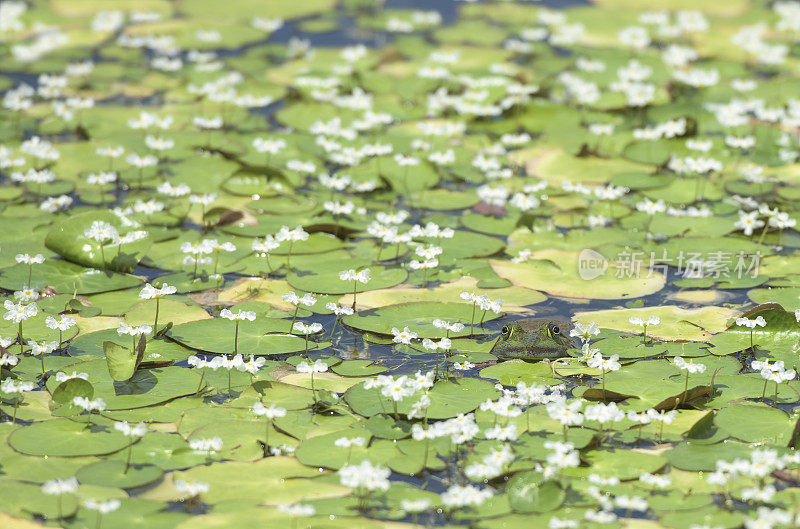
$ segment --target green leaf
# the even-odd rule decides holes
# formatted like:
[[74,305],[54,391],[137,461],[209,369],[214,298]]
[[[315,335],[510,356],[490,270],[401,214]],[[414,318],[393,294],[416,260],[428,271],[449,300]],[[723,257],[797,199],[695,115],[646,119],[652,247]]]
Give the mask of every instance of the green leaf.
[[136,370],[138,353],[110,341],[103,341],[103,347],[109,372],[113,380],[122,382],[130,379]]
[[506,489],[509,503],[514,511],[520,513],[541,513],[555,510],[563,504],[566,494],[560,484],[555,481],[544,481],[542,473],[534,471],[517,473],[511,478]]
[[83,397],[91,399],[94,393],[94,389],[91,383],[81,378],[72,378],[59,384],[53,392],[52,398],[54,402],[64,405],[71,405],[75,397]]
[[109,454],[120,450],[129,444],[128,439],[109,425],[73,421],[68,419],[54,419],[49,421],[38,422],[15,430],[8,438],[9,444],[20,453],[38,456],[81,456]]

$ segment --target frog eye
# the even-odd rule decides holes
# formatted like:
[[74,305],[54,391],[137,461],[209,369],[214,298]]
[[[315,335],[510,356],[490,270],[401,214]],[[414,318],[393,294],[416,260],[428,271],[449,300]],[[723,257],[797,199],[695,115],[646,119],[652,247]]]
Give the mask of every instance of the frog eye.
[[501,330],[501,334],[504,338],[508,338],[508,337],[510,334],[510,329],[508,326],[504,326]]
[[547,335],[551,338],[553,338],[561,333],[560,328],[556,325],[548,325],[546,329]]

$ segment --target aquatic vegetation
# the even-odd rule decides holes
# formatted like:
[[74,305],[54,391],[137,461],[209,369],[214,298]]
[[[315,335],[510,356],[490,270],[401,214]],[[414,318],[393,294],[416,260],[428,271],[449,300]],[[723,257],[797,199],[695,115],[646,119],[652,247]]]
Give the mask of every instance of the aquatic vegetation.
[[800,2],[597,0],[593,5],[499,1],[384,2],[368,0],[111,1],[0,2],[0,227],[0,526],[88,528],[407,528],[457,525],[486,529],[526,527],[780,528],[798,525],[800,297],[798,214],[800,125],[797,37]]

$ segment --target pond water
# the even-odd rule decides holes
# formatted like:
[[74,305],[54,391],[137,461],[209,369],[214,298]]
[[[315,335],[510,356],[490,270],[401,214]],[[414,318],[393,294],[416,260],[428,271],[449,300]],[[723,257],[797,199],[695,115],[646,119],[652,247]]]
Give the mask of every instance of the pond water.
[[[93,527],[287,527],[393,529],[457,525],[485,529],[527,527],[784,527],[797,516],[798,353],[800,338],[798,108],[794,37],[797,3],[657,6],[635,0],[500,2],[385,0],[119,2],[109,9],[70,0],[47,3],[2,2],[0,165],[0,284],[6,313],[1,323],[0,513],[75,529]],[[514,321],[534,317],[574,324],[572,345],[541,361],[560,329],[520,336]],[[495,340],[522,340],[527,360],[499,361],[490,351]]]

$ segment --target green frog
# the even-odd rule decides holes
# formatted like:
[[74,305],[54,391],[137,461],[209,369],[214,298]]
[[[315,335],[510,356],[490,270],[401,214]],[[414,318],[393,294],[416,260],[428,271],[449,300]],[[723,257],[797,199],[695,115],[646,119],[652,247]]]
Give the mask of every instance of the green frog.
[[519,320],[504,326],[491,351],[501,359],[514,359],[533,360],[554,359],[568,356],[566,350],[579,346],[568,336],[573,324],[565,321],[535,318]]

